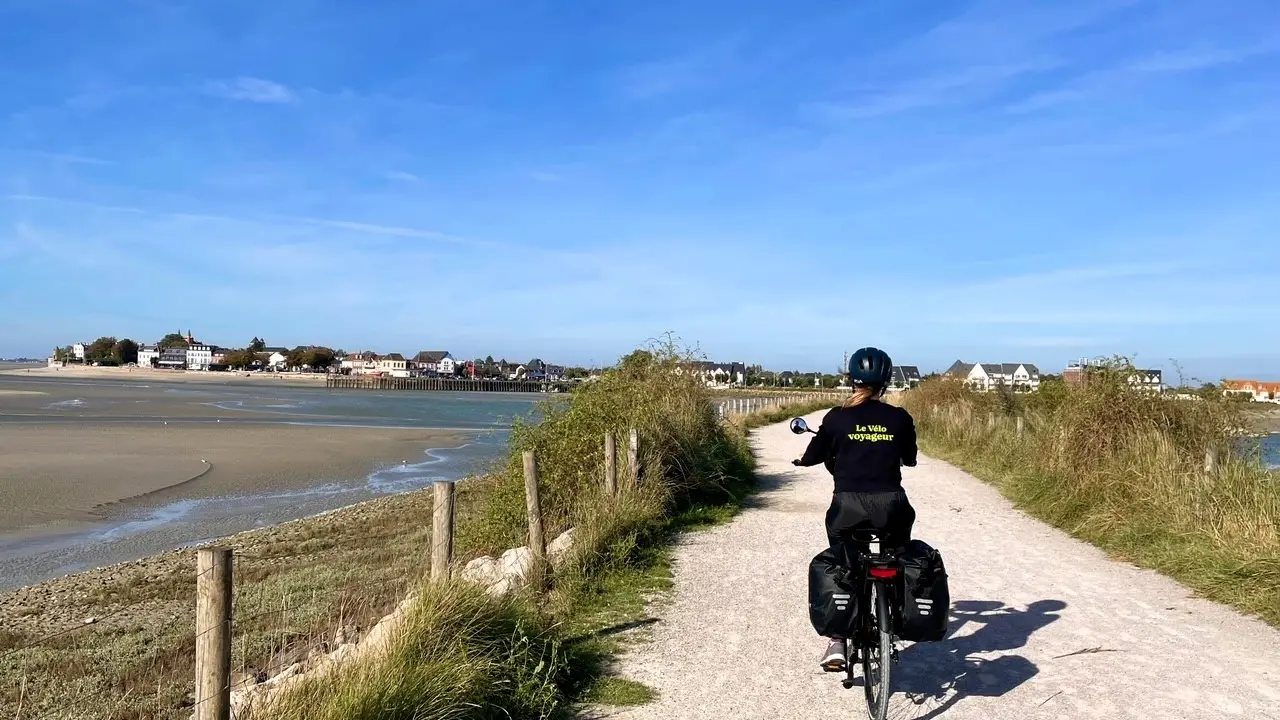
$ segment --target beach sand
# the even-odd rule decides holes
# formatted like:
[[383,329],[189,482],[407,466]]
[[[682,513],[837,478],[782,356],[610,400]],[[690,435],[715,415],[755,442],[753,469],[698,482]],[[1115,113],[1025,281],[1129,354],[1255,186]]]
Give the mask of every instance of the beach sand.
[[112,379],[132,381],[231,384],[235,383],[286,382],[323,385],[325,377],[324,373],[275,373],[231,371],[215,372],[168,370],[138,367],[99,367],[76,365],[58,366],[21,367],[0,369],[0,376],[9,375],[32,377],[91,379]]
[[163,505],[176,500],[308,488],[328,482],[357,480],[384,465],[423,461],[425,448],[455,447],[467,441],[468,433],[436,430],[221,423],[167,424],[155,422],[92,425],[84,422],[0,425],[0,532],[12,537],[16,530],[28,535],[62,531],[79,523],[110,518],[114,509]]

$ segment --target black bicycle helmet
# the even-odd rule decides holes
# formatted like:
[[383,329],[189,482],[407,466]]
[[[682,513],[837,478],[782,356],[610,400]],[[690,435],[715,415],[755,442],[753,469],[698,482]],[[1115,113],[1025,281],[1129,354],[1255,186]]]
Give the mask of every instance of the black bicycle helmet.
[[881,350],[873,347],[865,347],[856,351],[850,359],[848,369],[850,380],[854,385],[863,385],[877,387],[882,387],[888,384],[892,378],[892,361],[888,354]]

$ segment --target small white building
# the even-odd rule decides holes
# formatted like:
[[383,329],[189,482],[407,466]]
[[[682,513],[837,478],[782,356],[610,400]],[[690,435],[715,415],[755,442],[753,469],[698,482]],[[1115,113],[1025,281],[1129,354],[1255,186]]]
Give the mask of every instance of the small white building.
[[944,374],[948,376],[962,379],[970,388],[984,392],[1003,386],[1009,387],[1016,391],[1036,391],[1040,385],[1040,374],[1037,366],[1029,363],[967,363],[957,360]]
[[707,385],[712,387],[735,386],[743,386],[746,382],[746,367],[744,363],[736,362],[727,363],[707,362],[702,362],[697,364],[696,370]]
[[196,342],[192,342],[187,349],[187,369],[205,371],[212,364],[215,347],[210,345]]
[[155,367],[158,363],[160,356],[160,352],[157,346],[153,345],[139,345],[138,350],[137,365],[145,368]]
[[429,375],[436,374],[447,377],[455,375],[457,368],[457,363],[448,351],[421,351],[414,356],[412,363],[412,370],[419,375]]
[[1135,369],[1131,375],[1127,378],[1129,385],[1134,388],[1159,394],[1164,391],[1162,371],[1158,369]]
[[377,362],[378,370],[394,377],[408,377],[408,362],[401,353],[391,353],[379,358]]
[[86,352],[87,344],[80,342],[72,344],[72,352],[74,357],[78,360],[82,362],[86,359]]
[[360,375],[370,374],[379,371],[378,355],[370,350],[349,354],[342,360],[339,366],[340,372],[345,374]]
[[1011,385],[1015,390],[1036,391],[1040,385],[1040,373],[1037,366],[1033,364],[1024,363],[1015,365],[1010,364],[1003,364],[1003,378],[1006,383]]
[[892,378],[889,385],[890,389],[906,389],[913,388],[919,385],[921,381],[921,377],[917,366],[892,366]]

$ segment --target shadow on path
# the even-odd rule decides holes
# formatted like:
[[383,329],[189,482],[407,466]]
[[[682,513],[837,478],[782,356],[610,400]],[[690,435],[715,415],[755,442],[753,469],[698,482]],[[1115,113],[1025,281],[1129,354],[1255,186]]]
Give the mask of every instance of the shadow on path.
[[[1005,653],[1025,646],[1031,635],[1059,618],[1058,612],[1067,606],[1061,600],[1041,600],[1032,603],[1023,611],[995,601],[960,601],[953,603],[948,637],[940,642],[915,644],[901,651],[900,662],[893,667],[892,683],[894,696],[890,717],[926,720],[938,717],[967,696],[1001,697],[1038,674],[1038,667],[1024,657],[1014,654],[1005,654],[990,660],[974,656],[981,654]],[[975,631],[959,637],[956,633],[970,624],[980,625]]]

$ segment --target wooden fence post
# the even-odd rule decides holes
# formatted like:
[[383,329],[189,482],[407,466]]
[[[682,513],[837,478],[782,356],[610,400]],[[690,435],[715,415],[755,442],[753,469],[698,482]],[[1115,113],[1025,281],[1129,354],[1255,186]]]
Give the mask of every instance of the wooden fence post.
[[455,521],[455,485],[453,481],[436,481],[434,484],[433,523],[431,567],[431,581],[442,583],[449,579],[453,560]]
[[604,481],[606,493],[611,497],[617,494],[617,484],[616,461],[617,456],[616,443],[616,437],[612,431],[607,431],[605,437],[605,443],[604,447],[605,459],[605,476]]
[[639,468],[638,445],[638,431],[633,427],[629,433],[628,457],[629,479],[632,488],[639,487]]
[[540,590],[546,588],[546,549],[542,518],[540,507],[538,470],[534,451],[524,451],[523,460],[529,530],[529,546],[533,554],[533,576],[530,580],[534,587]]
[[1217,451],[1214,447],[1208,446],[1205,453],[1204,468],[1204,472],[1206,476],[1214,475],[1218,469],[1219,460]]
[[1024,417],[1019,415],[1016,419],[1016,435],[1018,439],[1022,439],[1024,432]]
[[988,413],[988,420],[987,425],[990,430],[995,427],[995,413]]
[[232,584],[232,551],[228,548],[215,547],[198,550],[197,563],[196,654],[196,675],[195,720],[230,720],[231,640]]

